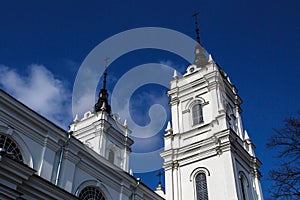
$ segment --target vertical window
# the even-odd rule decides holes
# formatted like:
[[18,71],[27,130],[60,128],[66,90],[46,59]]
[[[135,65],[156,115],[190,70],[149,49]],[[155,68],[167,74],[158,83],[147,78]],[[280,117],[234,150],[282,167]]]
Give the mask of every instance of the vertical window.
[[114,151],[111,149],[110,149],[108,157],[109,163],[110,161],[113,165],[114,163]]
[[203,122],[203,117],[202,108],[201,104],[197,104],[192,107],[192,111],[193,125],[195,125],[199,124]]
[[246,179],[244,175],[242,174],[240,174],[240,180],[241,190],[242,200],[246,200],[248,199],[247,196],[247,192],[248,184]]
[[196,177],[195,179],[196,185],[196,190],[197,200],[208,200],[208,194],[207,187],[206,174],[202,172],[203,173],[199,173]]

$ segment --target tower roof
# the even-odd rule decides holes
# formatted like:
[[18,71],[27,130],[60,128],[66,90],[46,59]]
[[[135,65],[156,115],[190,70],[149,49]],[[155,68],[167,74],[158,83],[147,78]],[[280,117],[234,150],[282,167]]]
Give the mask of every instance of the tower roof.
[[[106,64],[104,75],[103,82],[103,86],[99,93],[98,98],[98,100],[94,107],[94,111],[97,112],[101,111],[105,111],[109,114],[111,114],[111,107],[108,102],[108,92],[106,88],[107,71],[107,62]],[[106,63],[107,61],[108,63],[108,58],[106,58]]]
[[206,55],[206,51],[202,46],[200,40],[199,28],[198,23],[197,17],[199,13],[197,12],[196,11],[193,15],[193,16],[195,19],[195,27],[197,44],[195,48],[195,59],[193,64],[194,64],[198,67],[205,66],[207,64],[208,60]]

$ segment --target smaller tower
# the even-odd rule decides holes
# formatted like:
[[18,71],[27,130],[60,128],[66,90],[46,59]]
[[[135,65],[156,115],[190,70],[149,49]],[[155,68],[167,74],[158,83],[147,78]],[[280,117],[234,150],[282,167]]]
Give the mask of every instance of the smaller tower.
[[[129,156],[131,151],[130,147],[133,143],[133,140],[128,137],[131,132],[128,128],[127,123],[121,123],[118,114],[111,114],[111,107],[108,101],[108,92],[106,88],[107,70],[105,69],[102,89],[100,90],[97,101],[94,107],[94,112],[88,111],[84,114],[83,118],[79,119],[78,115],[75,116],[74,123],[69,126],[74,136],[97,153],[106,159],[108,164],[112,166],[116,166],[128,172],[129,164]],[[107,63],[106,66],[107,69]]]

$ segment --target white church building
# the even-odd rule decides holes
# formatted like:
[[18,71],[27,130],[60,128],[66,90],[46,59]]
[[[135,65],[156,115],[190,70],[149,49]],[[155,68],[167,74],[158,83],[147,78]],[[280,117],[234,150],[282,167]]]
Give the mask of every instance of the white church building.
[[70,131],[66,131],[56,125],[23,104],[2,90],[0,90],[0,200],[24,199],[28,200],[41,199],[119,200],[230,200],[262,200],[263,196],[260,181],[261,176],[259,170],[261,163],[255,155],[253,145],[247,131],[243,129],[241,114],[241,99],[238,95],[236,87],[231,83],[226,73],[214,61],[211,56],[206,56],[206,52],[197,36],[198,44],[195,48],[195,60],[186,70],[185,74],[180,78],[175,71],[168,92],[172,120],[168,124],[164,138],[164,151],[160,154],[164,161],[163,166],[165,173],[165,189],[160,184],[154,192],[130,173],[129,162],[130,148],[134,141],[130,137],[131,129],[125,124],[120,123],[118,115],[111,114],[106,87],[106,72],[104,76],[104,82],[93,111],[87,111],[81,119],[76,117],[70,127]]

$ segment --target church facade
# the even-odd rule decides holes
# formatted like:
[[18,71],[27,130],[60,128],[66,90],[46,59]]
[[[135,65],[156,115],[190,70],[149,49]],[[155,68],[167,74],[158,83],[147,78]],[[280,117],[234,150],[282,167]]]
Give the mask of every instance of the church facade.
[[199,35],[198,43],[195,49],[195,60],[187,69],[183,76],[179,77],[175,71],[168,93],[170,104],[172,121],[168,123],[164,137],[164,151],[160,153],[164,161],[163,167],[165,171],[165,192],[160,184],[154,192],[130,173],[129,164],[130,148],[134,141],[130,137],[131,131],[126,123],[121,123],[118,115],[111,114],[111,108],[108,101],[108,93],[106,89],[106,71],[104,75],[104,82],[93,111],[87,111],[82,118],[76,116],[68,132],[62,129],[26,106],[0,89],[0,199],[62,199],[103,200],[126,200],[130,199],[151,200],[218,200],[222,199],[231,200],[262,200],[263,196],[260,184],[260,174],[259,170],[261,163],[254,153],[255,148],[242,124],[241,107],[242,100],[237,93],[237,89],[230,81],[225,71],[221,69],[207,53],[200,43]]
[[[103,103],[99,110],[96,103],[94,112],[87,111],[81,119],[76,118],[71,125],[71,131],[65,131],[12,97],[1,89],[0,92],[0,200],[22,199],[27,200],[35,200],[39,199],[48,200],[52,199],[67,200],[75,199],[88,200],[127,200],[131,199],[150,200],[163,200],[163,198],[154,192],[144,184],[139,179],[132,176],[128,169],[130,147],[133,142],[129,137],[130,131],[126,124],[121,124],[117,115],[111,115],[108,110],[109,106]],[[100,103],[103,102],[103,95],[105,91],[102,90],[99,95]]]

